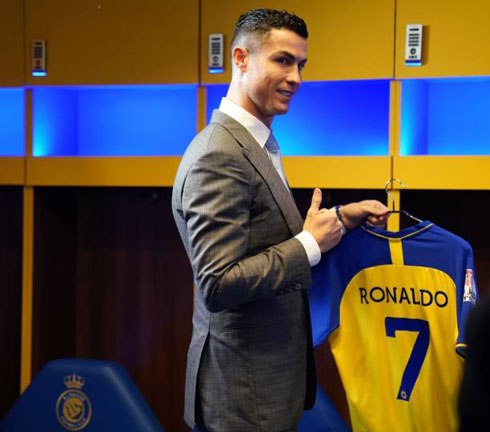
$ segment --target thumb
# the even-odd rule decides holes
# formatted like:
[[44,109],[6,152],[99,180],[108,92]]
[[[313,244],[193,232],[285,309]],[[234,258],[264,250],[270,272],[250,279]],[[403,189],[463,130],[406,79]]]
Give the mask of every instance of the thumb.
[[311,205],[309,210],[314,211],[315,213],[319,211],[320,206],[322,199],[322,193],[320,189],[315,187],[312,197]]

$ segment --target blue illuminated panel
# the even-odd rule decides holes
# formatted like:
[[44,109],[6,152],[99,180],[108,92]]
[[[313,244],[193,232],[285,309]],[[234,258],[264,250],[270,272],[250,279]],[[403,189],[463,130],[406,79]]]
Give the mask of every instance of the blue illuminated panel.
[[[389,155],[389,118],[390,88],[388,80],[371,80],[367,81],[316,82],[304,82],[291,104],[289,113],[275,118],[272,126],[283,155],[300,156],[343,155]],[[222,96],[226,95],[228,85],[212,85],[207,87],[207,113],[208,123],[213,109],[218,107]]]
[[402,116],[400,146],[400,155],[490,155],[490,78],[472,78],[465,79],[404,80],[402,84]]
[[182,155],[197,130],[197,87],[192,85],[166,86],[111,86],[89,87],[56,87],[34,88],[34,101],[33,152],[34,156],[169,156]]
[[229,84],[223,85],[210,85],[206,87],[206,113],[207,117],[206,124],[209,124],[212,115],[213,109],[218,109],[222,98],[226,96],[228,90]]
[[2,88],[0,91],[0,156],[25,156],[25,105],[24,90],[17,88]]

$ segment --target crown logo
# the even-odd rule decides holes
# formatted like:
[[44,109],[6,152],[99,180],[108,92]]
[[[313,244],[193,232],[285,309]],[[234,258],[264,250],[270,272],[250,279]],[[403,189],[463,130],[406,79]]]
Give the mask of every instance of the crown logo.
[[77,389],[81,389],[84,385],[85,381],[83,377],[79,376],[75,373],[73,373],[73,374],[65,376],[64,379],[64,383],[67,388]]

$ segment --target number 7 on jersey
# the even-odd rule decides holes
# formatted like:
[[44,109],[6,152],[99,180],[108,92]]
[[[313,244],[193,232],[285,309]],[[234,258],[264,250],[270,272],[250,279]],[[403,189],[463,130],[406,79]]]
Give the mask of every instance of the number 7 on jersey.
[[405,318],[385,317],[385,323],[386,335],[390,337],[396,337],[396,331],[410,331],[419,333],[416,340],[411,354],[402,377],[401,385],[399,390],[397,399],[405,401],[409,401],[411,393],[419,374],[429,346],[430,334],[429,324],[426,320]]

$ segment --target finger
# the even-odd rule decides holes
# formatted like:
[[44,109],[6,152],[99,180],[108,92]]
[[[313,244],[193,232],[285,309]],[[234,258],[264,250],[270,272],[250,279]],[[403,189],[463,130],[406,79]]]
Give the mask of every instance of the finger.
[[322,193],[320,189],[315,187],[312,197],[311,205],[309,210],[313,211],[315,213],[319,211],[320,206],[322,199]]
[[388,213],[389,209],[385,205],[380,202],[375,200],[374,202],[373,200],[373,206],[372,206],[375,211],[375,215],[376,214],[380,216],[384,216]]
[[371,224],[377,226],[381,226],[385,225],[388,217],[388,215],[384,215],[386,216],[371,216],[367,218],[367,221]]
[[376,225],[380,220],[380,218],[376,216],[372,215],[371,215],[367,217],[367,221],[371,224]]
[[366,209],[369,214],[368,218],[369,217],[385,217],[388,213],[389,209],[383,205],[379,204],[380,205],[371,205]]

